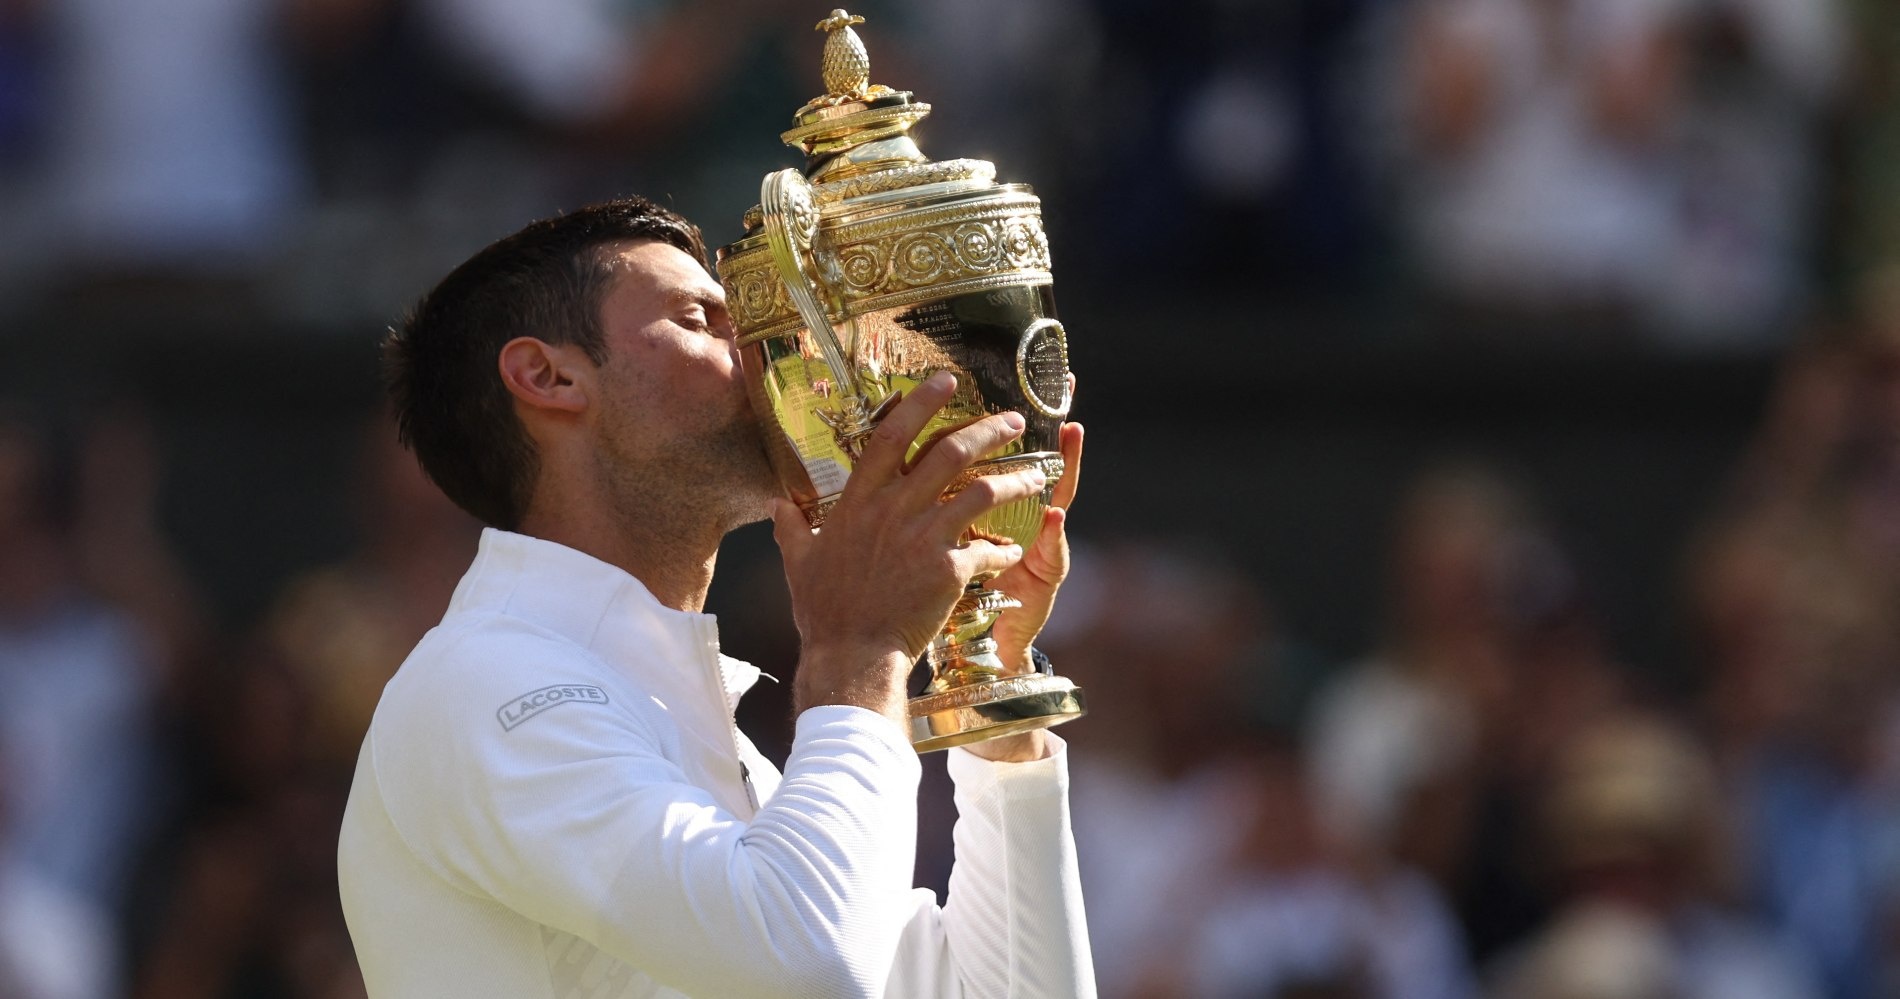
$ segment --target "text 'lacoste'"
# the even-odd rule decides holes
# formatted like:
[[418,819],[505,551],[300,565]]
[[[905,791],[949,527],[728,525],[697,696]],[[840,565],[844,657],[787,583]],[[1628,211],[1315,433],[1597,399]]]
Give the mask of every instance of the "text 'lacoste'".
[[513,698],[497,710],[497,717],[504,730],[510,730],[549,708],[568,703],[586,703],[603,704],[608,702],[608,697],[600,688],[589,685],[558,685],[542,688]]

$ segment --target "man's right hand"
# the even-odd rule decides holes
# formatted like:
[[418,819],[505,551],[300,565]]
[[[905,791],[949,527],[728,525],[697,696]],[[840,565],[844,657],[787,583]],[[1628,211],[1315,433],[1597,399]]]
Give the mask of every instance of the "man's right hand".
[[1022,557],[1022,549],[978,540],[959,545],[964,533],[984,512],[1037,493],[1046,483],[1040,470],[978,477],[948,501],[941,496],[960,473],[1021,435],[1024,423],[1020,414],[1006,413],[985,417],[940,438],[907,469],[906,456],[910,444],[955,392],[955,378],[940,371],[913,389],[879,424],[821,530],[811,531],[794,503],[781,499],[773,504],[774,534],[781,549],[802,649],[793,692],[798,710],[822,704],[846,704],[870,708],[906,727],[905,687],[912,665],[941,630],[969,579],[1006,570]]

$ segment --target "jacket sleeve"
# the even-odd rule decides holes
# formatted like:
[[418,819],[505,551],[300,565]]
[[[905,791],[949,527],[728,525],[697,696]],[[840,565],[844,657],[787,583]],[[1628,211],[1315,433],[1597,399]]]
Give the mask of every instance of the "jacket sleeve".
[[462,725],[411,734],[397,744],[379,744],[374,761],[393,821],[409,848],[450,883],[555,929],[574,934],[670,987],[694,996],[881,996],[912,904],[910,895],[919,763],[897,727],[871,711],[837,705],[804,711],[780,788],[749,823],[725,811],[662,754],[660,739],[631,711],[587,704],[504,731],[499,725]]
[[953,834],[955,857],[946,904],[938,910],[927,890],[917,890],[922,899],[905,930],[887,994],[893,996],[1018,997],[1022,999],[1091,999],[1096,989],[1069,813],[1066,745],[1051,733],[1052,754],[1044,759],[1025,763],[996,763],[959,749],[951,749],[947,767],[955,783],[958,818]]

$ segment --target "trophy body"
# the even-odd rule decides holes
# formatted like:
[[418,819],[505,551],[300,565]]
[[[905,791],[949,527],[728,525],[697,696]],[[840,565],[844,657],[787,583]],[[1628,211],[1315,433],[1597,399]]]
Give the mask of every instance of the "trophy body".
[[[1071,400],[1066,332],[1055,314],[1048,246],[1036,196],[1024,185],[995,183],[993,166],[980,160],[927,161],[906,132],[930,110],[905,93],[868,85],[868,60],[850,25],[861,20],[837,11],[819,27],[831,31],[824,56],[828,94],[808,104],[784,139],[809,154],[806,170],[783,170],[764,179],[759,207],[746,215],[746,236],[718,251],[719,274],[738,333],[746,381],[778,476],[813,526],[821,526],[879,418],[891,403],[937,370],[957,375],[957,394],[924,431],[914,448],[988,414],[1012,410],[1024,416],[1026,430],[1016,441],[975,465],[952,492],[975,477],[1041,467],[1049,482],[1041,494],[994,509],[972,526],[971,537],[1031,546],[1063,468],[1057,439]],[[923,752],[1053,725],[1084,713],[1081,691],[1066,679],[1041,673],[1005,676],[988,631],[999,613],[1016,604],[979,580],[972,583],[928,651],[931,683],[910,705],[912,742]]]

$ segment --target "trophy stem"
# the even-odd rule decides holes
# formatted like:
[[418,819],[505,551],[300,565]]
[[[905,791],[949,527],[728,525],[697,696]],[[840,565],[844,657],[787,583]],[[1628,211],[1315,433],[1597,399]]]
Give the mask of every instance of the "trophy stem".
[[944,629],[927,650],[926,659],[933,676],[923,695],[908,702],[913,745],[921,753],[1051,726],[1079,717],[1085,710],[1080,689],[1064,678],[1037,673],[1008,676],[990,633],[998,613],[1021,604],[999,591],[984,588],[980,581],[971,582],[960,599]]
[[996,617],[1001,611],[1021,606],[1019,602],[998,591],[985,588],[980,581],[971,581],[954,607],[945,627],[927,650],[926,658],[933,674],[927,692],[938,693],[993,679],[1006,671],[1004,665],[996,654],[997,644],[990,634]]

